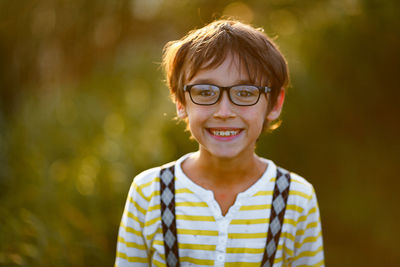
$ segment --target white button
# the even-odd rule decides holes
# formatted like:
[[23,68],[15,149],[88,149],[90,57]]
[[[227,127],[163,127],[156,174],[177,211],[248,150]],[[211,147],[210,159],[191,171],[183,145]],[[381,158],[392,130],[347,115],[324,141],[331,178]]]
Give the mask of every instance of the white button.
[[223,261],[224,259],[224,255],[220,254],[217,256],[217,260],[219,261]]

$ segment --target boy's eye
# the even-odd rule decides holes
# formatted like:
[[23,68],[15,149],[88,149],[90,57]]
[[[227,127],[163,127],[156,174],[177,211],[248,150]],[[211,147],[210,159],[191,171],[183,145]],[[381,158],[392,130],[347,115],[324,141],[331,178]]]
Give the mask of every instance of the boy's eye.
[[251,92],[246,90],[240,90],[242,91],[238,91],[237,94],[239,97],[247,97],[252,96],[255,94]]
[[258,89],[256,88],[251,88],[246,87],[242,88],[237,88],[235,91],[235,95],[238,97],[244,97],[244,98],[248,97],[252,97],[257,95],[258,91]]
[[211,90],[207,90],[203,89],[204,90],[201,90],[199,94],[202,96],[206,97],[207,96],[214,96],[215,94],[215,92]]
[[206,85],[198,85],[193,87],[191,92],[193,96],[206,97],[213,97],[217,95],[218,89],[217,87],[216,89],[210,86]]

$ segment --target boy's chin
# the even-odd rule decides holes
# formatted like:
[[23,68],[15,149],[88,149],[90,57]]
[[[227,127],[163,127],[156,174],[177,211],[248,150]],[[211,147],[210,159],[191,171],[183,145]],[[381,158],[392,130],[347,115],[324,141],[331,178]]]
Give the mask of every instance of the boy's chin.
[[244,155],[244,151],[237,150],[231,149],[222,149],[215,148],[211,149],[208,149],[207,152],[208,156],[211,157],[221,160],[227,161],[225,160],[231,160],[239,158]]

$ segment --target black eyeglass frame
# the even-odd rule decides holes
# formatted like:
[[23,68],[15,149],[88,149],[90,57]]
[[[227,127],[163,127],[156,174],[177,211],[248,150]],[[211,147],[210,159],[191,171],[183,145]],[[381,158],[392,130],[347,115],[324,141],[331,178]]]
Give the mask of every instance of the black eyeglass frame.
[[[189,85],[184,85],[184,89],[183,87],[184,92],[188,92],[192,102],[195,104],[199,105],[208,106],[213,105],[220,101],[224,91],[227,91],[227,94],[229,99],[234,105],[241,106],[252,106],[257,104],[259,100],[262,93],[267,93],[271,92],[271,88],[267,86],[260,86],[245,84],[239,84],[226,87],[216,85],[212,84],[193,84]],[[210,85],[219,88],[220,92],[219,96],[218,97],[215,102],[207,104],[201,104],[194,101],[192,97],[191,90],[192,86],[193,87],[197,85]],[[255,87],[259,90],[259,94],[257,100],[252,104],[238,104],[233,101],[231,97],[230,92],[231,88],[236,86],[251,86]]]

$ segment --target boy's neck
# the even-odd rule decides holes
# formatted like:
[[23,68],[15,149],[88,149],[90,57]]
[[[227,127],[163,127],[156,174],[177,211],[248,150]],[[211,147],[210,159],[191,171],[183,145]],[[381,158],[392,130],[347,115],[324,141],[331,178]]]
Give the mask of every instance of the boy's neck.
[[199,152],[193,154],[182,163],[182,167],[183,171],[193,182],[206,189],[213,191],[215,200],[216,200],[220,207],[222,215],[225,216],[230,208],[235,202],[238,193],[243,192],[253,185],[260,178],[267,168],[267,164],[255,155],[254,151],[248,155],[243,155],[237,158],[229,158],[231,159],[213,157],[205,151],[200,150]]
[[224,187],[228,188],[241,187],[248,187],[260,178],[264,172],[267,166],[267,164],[260,159],[254,152],[234,158],[220,158],[212,156],[206,151],[200,150],[187,159],[182,165],[184,172],[195,182],[205,187]]

